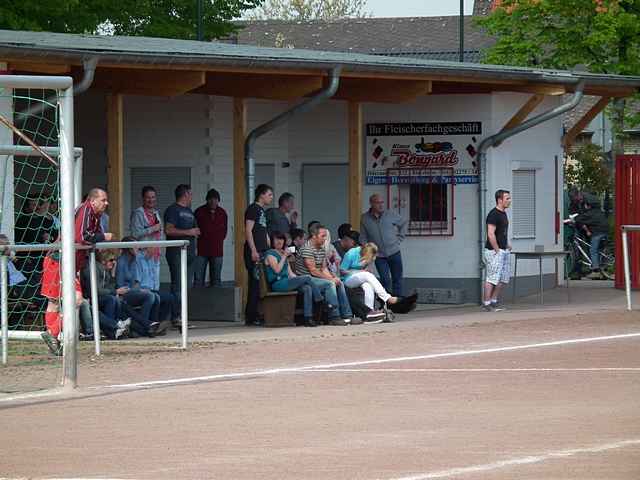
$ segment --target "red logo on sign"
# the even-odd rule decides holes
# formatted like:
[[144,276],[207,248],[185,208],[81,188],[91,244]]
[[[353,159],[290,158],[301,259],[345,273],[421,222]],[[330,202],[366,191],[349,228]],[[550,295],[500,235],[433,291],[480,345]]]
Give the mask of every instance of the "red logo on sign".
[[459,160],[457,150],[454,150],[446,152],[441,152],[434,154],[416,154],[407,152],[392,152],[392,154],[397,153],[397,163],[398,167],[450,167],[458,164]]

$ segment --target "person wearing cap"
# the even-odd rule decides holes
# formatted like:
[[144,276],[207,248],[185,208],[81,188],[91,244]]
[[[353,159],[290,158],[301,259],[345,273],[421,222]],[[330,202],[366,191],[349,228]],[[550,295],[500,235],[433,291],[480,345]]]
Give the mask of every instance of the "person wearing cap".
[[583,197],[584,205],[584,212],[575,217],[575,223],[580,225],[581,229],[590,240],[591,273],[589,274],[589,278],[602,278],[599,262],[599,248],[602,241],[606,238],[609,228],[608,220],[601,208],[601,203],[599,198],[595,195],[586,192]]
[[342,258],[348,249],[343,248],[343,239],[352,229],[352,225],[348,223],[344,223],[339,226],[338,231],[338,239],[332,243],[340,256]]
[[337,251],[341,258],[344,258],[347,252],[353,248],[360,245],[360,236],[359,232],[351,229],[348,231],[343,233],[339,241],[333,243]]
[[226,212],[220,205],[220,193],[215,189],[210,189],[206,196],[206,203],[196,209],[195,214],[196,220],[201,233],[197,243],[198,258],[195,273],[195,286],[204,286],[207,267],[209,267],[209,286],[221,286],[221,274],[223,263],[223,246],[228,230],[228,217]]

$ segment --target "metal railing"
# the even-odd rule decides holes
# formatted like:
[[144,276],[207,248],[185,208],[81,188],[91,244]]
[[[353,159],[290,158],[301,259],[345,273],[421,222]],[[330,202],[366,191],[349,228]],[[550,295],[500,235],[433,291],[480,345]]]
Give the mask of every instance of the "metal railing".
[[[180,347],[186,350],[188,342],[188,305],[187,264],[187,249],[189,242],[185,240],[166,240],[162,241],[108,242],[101,242],[91,246],[75,244],[76,250],[87,250],[89,257],[92,318],[93,324],[95,351],[96,355],[101,355],[101,347],[96,262],[96,250],[159,247],[181,247],[180,267],[181,289],[180,295],[181,313],[181,328]],[[8,245],[1,247],[0,258],[0,292],[2,351],[2,363],[6,364],[8,360],[8,338],[32,339],[40,337],[40,332],[9,332],[8,325],[8,257],[11,253],[40,251],[61,251],[61,244]],[[75,327],[72,334],[77,335]]]
[[627,310],[632,311],[631,290],[631,279],[629,259],[628,232],[636,232],[640,231],[640,225],[621,225],[624,269],[625,287],[627,306]]

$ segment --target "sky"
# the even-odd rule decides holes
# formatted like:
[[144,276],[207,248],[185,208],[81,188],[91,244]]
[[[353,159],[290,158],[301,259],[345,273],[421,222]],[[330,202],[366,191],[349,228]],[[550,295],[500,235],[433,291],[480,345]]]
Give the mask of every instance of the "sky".
[[[367,0],[367,10],[375,17],[398,17],[421,16],[437,16],[458,15],[460,8],[460,0]],[[464,0],[465,4],[465,15],[471,15],[473,8],[473,0]]]

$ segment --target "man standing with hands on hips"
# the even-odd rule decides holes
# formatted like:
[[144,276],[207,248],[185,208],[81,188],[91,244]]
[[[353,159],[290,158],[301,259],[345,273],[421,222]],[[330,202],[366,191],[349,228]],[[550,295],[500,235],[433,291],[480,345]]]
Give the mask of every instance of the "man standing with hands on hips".
[[508,241],[508,233],[509,221],[505,210],[511,206],[511,197],[509,191],[500,189],[495,192],[496,207],[490,211],[486,219],[487,231],[487,239],[485,244],[484,257],[486,268],[486,279],[484,289],[483,310],[488,312],[505,310],[499,303],[498,298],[505,285],[510,281],[510,253],[511,247]]
[[360,243],[364,245],[369,242],[376,244],[378,248],[378,255],[375,262],[382,284],[386,291],[397,297],[403,296],[403,267],[400,246],[406,235],[407,220],[395,213],[384,209],[384,201],[379,194],[374,194],[369,199],[370,209],[362,215],[361,220]]

